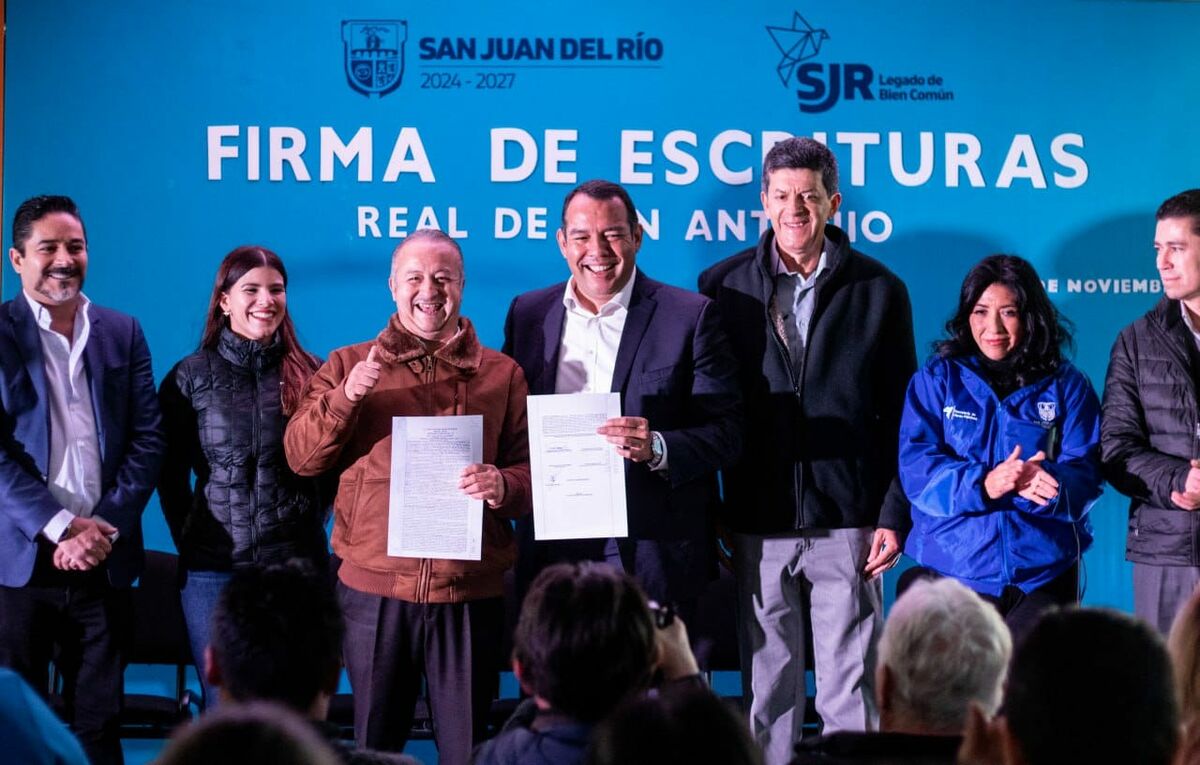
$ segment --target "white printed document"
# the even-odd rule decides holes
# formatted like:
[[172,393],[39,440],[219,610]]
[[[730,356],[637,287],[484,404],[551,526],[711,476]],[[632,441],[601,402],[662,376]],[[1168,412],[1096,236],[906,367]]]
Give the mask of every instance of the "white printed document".
[[624,464],[614,447],[595,431],[609,419],[620,416],[619,393],[580,393],[575,394],[533,395],[527,397],[535,538],[541,540],[626,537],[628,533]]
[[388,556],[466,560],[481,560],[481,549],[483,500],[470,499],[458,486],[461,472],[469,465],[482,462],[483,415],[425,417],[393,417],[389,516],[387,550]]

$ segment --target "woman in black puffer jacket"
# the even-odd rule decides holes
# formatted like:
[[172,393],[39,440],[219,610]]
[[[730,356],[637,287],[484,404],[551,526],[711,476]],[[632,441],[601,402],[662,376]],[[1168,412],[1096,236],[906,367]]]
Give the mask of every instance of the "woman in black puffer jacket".
[[[167,454],[158,489],[163,512],[180,555],[181,599],[197,667],[203,667],[203,652],[209,641],[211,615],[219,592],[235,568],[270,564],[302,556],[322,567],[329,561],[324,530],[325,506],[317,480],[298,477],[288,467],[282,445],[283,431],[306,383],[319,366],[319,360],[300,346],[286,307],[287,274],[279,257],[266,249],[246,245],[228,253],[218,269],[199,350],[179,362],[164,378],[159,394],[167,435]],[[215,702],[201,671],[206,701]]]

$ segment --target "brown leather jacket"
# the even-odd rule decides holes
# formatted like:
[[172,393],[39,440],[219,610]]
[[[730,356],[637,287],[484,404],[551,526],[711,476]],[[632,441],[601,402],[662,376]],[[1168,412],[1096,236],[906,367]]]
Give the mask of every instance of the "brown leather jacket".
[[[403,329],[394,315],[377,339],[335,350],[313,378],[285,433],[285,449],[290,466],[298,475],[316,475],[330,470],[339,474],[332,545],[343,561],[338,574],[344,584],[360,591],[417,603],[453,603],[502,595],[502,576],[515,561],[516,549],[509,521],[530,511],[531,500],[526,411],[527,386],[520,368],[512,359],[480,345],[471,322],[462,317],[458,333],[431,354],[419,339]],[[498,466],[505,480],[504,501],[497,507],[484,506],[481,561],[389,557],[387,550],[392,417],[479,414],[483,416],[483,463]],[[349,401],[342,385],[356,363],[365,359],[374,343],[383,369],[374,390],[357,402]]]

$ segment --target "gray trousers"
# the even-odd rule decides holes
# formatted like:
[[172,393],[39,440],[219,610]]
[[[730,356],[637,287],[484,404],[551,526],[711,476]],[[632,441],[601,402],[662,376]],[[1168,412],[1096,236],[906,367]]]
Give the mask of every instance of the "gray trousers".
[[791,760],[793,744],[800,739],[805,712],[806,633],[812,632],[817,711],[823,720],[823,732],[876,730],[879,718],[874,697],[875,649],[882,621],[882,579],[868,580],[862,571],[869,553],[873,528],[850,529],[813,530],[789,536],[735,535],[734,567],[737,580],[739,640],[742,661],[743,689],[751,732],[762,747],[767,765],[783,765]]
[[1164,636],[1168,634],[1176,614],[1200,584],[1200,568],[1188,566],[1162,566],[1134,562],[1134,607],[1135,615],[1146,621]]

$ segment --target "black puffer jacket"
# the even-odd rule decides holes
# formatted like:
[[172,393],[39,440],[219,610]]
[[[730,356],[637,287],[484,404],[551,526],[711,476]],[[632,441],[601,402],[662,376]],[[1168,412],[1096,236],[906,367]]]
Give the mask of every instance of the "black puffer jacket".
[[1155,308],[1120,332],[1111,352],[1102,405],[1101,447],[1105,478],[1118,490],[1131,498],[1127,546],[1127,560],[1160,565],[1200,566],[1200,513],[1186,511],[1174,505],[1170,498],[1171,491],[1183,491],[1195,445],[1195,433],[1200,417],[1197,395],[1196,372],[1191,359],[1194,340],[1182,317],[1180,302],[1163,298]]
[[284,349],[278,339],[266,346],[240,337],[225,329],[216,349],[203,349],[183,359],[165,376],[159,394],[167,436],[167,455],[158,488],[162,508],[185,569],[225,571],[248,565],[263,565],[299,556],[321,561],[325,555],[324,508],[317,479],[296,477],[286,462],[281,439],[287,422],[282,412],[280,366]]

